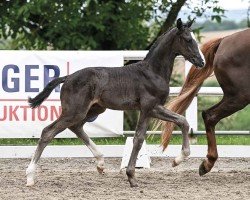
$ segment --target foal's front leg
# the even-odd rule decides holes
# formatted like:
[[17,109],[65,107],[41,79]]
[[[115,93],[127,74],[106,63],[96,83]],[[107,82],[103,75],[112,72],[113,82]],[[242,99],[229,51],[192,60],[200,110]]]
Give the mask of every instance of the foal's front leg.
[[126,172],[128,179],[129,182],[131,187],[138,187],[137,182],[135,178],[135,167],[138,154],[142,146],[143,142],[144,141],[148,125],[149,119],[141,113],[137,126],[136,131],[133,142],[133,149],[131,155]]
[[160,119],[166,121],[174,122],[176,124],[181,128],[183,137],[183,141],[181,154],[175,158],[175,159],[173,162],[173,167],[177,166],[178,165],[190,155],[190,150],[189,141],[188,137],[189,125],[185,118],[183,116],[173,112],[169,110],[164,108],[164,106],[159,105],[154,108],[152,113],[152,117]]

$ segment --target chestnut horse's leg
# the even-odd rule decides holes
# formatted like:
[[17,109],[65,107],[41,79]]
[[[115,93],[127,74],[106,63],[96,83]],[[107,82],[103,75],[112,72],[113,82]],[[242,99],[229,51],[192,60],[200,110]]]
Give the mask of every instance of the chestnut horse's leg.
[[183,141],[181,154],[175,158],[175,159],[173,162],[173,167],[177,166],[178,165],[186,158],[190,155],[190,149],[188,136],[189,126],[188,122],[187,122],[185,117],[176,113],[173,112],[167,109],[163,106],[156,106],[153,111],[153,113],[152,117],[160,119],[164,121],[174,122],[176,124],[181,128],[183,137]]
[[248,103],[243,100],[240,99],[240,95],[238,95],[233,97],[231,96],[224,96],[222,100],[217,104],[213,106],[207,110],[202,112],[202,116],[205,124],[207,138],[208,144],[208,148],[207,159],[202,162],[199,168],[199,172],[200,176],[204,175],[212,169],[218,157],[216,141],[215,134],[215,127],[218,122],[222,119],[244,108]]
[[145,116],[141,111],[140,116],[136,129],[136,131],[133,142],[133,148],[128,165],[127,170],[126,168],[126,173],[128,177],[128,181],[129,181],[131,187],[136,187],[138,186],[135,178],[135,167],[138,154],[142,146],[143,142],[145,138],[146,133],[149,122],[149,117]]

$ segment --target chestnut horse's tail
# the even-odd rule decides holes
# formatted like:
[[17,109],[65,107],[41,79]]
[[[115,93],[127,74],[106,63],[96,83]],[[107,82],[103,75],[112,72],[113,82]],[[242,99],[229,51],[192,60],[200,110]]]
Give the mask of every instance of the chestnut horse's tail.
[[32,98],[29,97],[28,100],[28,102],[30,106],[32,109],[37,107],[48,97],[55,87],[61,83],[63,83],[66,79],[67,76],[63,76],[65,77],[60,77],[53,80],[49,83],[47,85],[43,90],[43,91],[39,93],[36,97]]
[[[186,78],[186,80],[179,95],[175,98],[168,104],[165,107],[170,110],[179,114],[183,114],[184,112],[188,107],[198,92],[201,86],[205,79],[209,77],[212,73],[214,69],[213,64],[214,56],[217,50],[219,45],[223,38],[219,38],[217,39],[211,40],[203,45],[201,49],[201,50],[205,57],[206,63],[205,67],[201,69],[198,69],[194,66],[192,66]],[[167,147],[174,128],[174,123],[168,122],[159,122],[156,127],[162,126],[162,143],[163,149],[164,151]]]

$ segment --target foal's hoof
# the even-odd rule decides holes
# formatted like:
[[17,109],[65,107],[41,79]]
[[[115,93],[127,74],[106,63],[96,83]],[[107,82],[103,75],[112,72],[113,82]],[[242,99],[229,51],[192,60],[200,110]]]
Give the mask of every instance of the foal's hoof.
[[199,168],[199,175],[202,176],[209,172],[211,170],[207,170],[205,166],[205,164],[206,160],[204,160],[201,164]]
[[174,160],[173,159],[172,166],[173,167],[174,167],[178,166],[178,163]]
[[33,180],[27,180],[26,186],[29,187],[31,187],[35,185],[35,181]]
[[136,181],[137,180],[131,179],[129,180],[130,186],[131,187],[138,187],[138,185]]
[[97,170],[99,173],[100,174],[104,175],[105,174],[104,169],[104,168],[97,166]]
[[30,187],[33,186],[34,186],[35,182],[35,178],[33,173],[27,173],[27,178],[26,176],[27,180],[26,186]]
[[137,183],[133,184],[130,184],[131,187],[139,187]]

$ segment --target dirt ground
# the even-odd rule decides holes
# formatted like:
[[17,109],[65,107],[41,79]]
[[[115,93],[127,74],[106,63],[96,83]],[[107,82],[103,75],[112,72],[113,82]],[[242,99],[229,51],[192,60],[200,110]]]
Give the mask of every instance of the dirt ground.
[[191,158],[176,168],[171,168],[171,163],[172,159],[166,158],[153,158],[152,161],[151,169],[138,169],[136,173],[139,185],[139,188],[130,188],[124,170],[120,173],[119,167],[122,159],[114,158],[106,158],[106,175],[99,175],[95,168],[95,160],[88,158],[59,158],[50,159],[41,159],[37,173],[37,181],[35,186],[30,188],[26,187],[25,171],[30,159],[0,159],[0,199],[4,200],[8,199],[13,200],[30,199],[34,200],[39,199],[44,199],[48,200],[53,199],[89,199],[93,200],[98,199],[122,199],[126,200],[131,199],[171,199],[200,200],[204,199],[215,200],[225,199],[236,200],[250,200],[250,159],[237,158],[229,159],[219,159],[212,172],[202,177],[198,176],[198,169],[201,159]]

